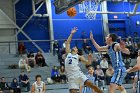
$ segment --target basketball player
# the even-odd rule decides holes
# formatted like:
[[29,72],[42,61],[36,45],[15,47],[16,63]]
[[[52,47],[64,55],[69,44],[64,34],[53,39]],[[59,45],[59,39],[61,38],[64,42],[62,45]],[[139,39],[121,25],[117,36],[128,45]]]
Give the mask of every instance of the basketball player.
[[46,93],[46,86],[44,82],[40,80],[42,79],[41,76],[42,75],[36,75],[36,78],[35,76],[36,81],[32,84],[32,88],[31,93]]
[[120,43],[116,42],[117,38],[117,35],[115,34],[109,34],[106,38],[106,44],[108,45],[104,46],[99,46],[94,39],[93,36],[92,32],[90,32],[90,38],[93,44],[98,51],[104,51],[108,52],[108,53],[111,59],[112,65],[112,66],[114,69],[114,74],[112,78],[111,77],[110,88],[109,93],[115,93],[115,90],[118,89],[122,92],[120,93],[126,93],[126,91],[124,87],[122,85],[123,79],[125,78],[126,74],[126,69],[124,64],[122,60],[122,57],[121,52],[122,52],[126,54],[130,54],[130,52],[126,47],[125,49],[125,45],[123,41],[120,41]]
[[140,50],[138,50],[138,51],[137,64],[132,68],[127,70],[128,73],[134,72],[140,70]]
[[77,31],[77,30],[76,26],[75,28],[73,28],[70,35],[67,40],[66,45],[66,50],[67,56],[65,60],[65,68],[68,78],[69,89],[70,93],[78,93],[80,86],[83,86],[84,85],[89,87],[95,90],[95,92],[99,93],[103,93],[102,90],[101,90],[90,81],[88,79],[83,73],[78,65],[80,59],[80,62],[82,62],[88,65],[92,63],[91,62],[92,56],[90,55],[88,55],[88,59],[87,61],[84,57],[77,54],[78,52],[78,51],[77,47],[73,47],[70,53],[70,43],[72,39],[73,34]]

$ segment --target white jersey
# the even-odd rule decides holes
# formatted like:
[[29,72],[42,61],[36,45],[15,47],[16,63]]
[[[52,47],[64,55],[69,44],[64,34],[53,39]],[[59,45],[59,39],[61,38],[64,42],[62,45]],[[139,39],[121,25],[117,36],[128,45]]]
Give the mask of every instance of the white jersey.
[[79,64],[79,58],[78,54],[74,54],[68,53],[68,54],[65,60],[65,65],[66,75],[67,73],[68,77],[70,76],[77,75],[75,74],[81,72],[80,68],[78,64]]
[[37,84],[37,82],[34,82],[33,84],[35,87],[35,93],[42,93],[43,91],[43,87],[45,83],[44,83],[42,80],[40,84]]

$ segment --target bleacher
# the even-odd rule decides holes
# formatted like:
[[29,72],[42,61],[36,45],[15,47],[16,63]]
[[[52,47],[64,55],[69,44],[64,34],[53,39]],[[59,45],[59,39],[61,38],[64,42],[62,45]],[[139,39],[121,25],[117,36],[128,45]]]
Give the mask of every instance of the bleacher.
[[[44,81],[47,85],[47,91],[51,91],[51,92],[46,92],[49,93],[55,93],[53,92],[52,91],[57,90],[68,90],[68,85],[66,84],[62,84],[48,85],[47,80],[48,77],[50,77],[50,74],[51,70],[54,65],[58,66],[61,64],[59,64],[57,56],[54,56],[50,53],[45,53],[43,54],[46,60],[46,62],[49,66],[50,67],[45,66],[47,67],[39,67],[35,66],[35,68],[32,68],[30,73],[25,73],[29,76],[30,80],[30,84],[32,84],[35,80],[35,76],[38,74],[42,75],[43,82]],[[17,79],[20,74],[20,70],[21,71],[19,68],[15,69],[11,69],[7,68],[9,67],[9,65],[17,64],[18,66],[18,62],[20,58],[19,56],[11,55],[5,54],[7,55],[0,55],[0,77],[5,77],[7,83],[8,81],[9,85],[10,83],[15,76]],[[81,67],[83,72],[86,73],[87,71],[84,64],[81,63],[80,66]],[[135,65],[136,61],[136,59],[132,59],[131,62],[131,66]],[[126,85],[126,88],[131,88],[131,86],[130,85]],[[107,85],[106,87],[108,87]],[[23,91],[22,93],[24,93]],[[26,91],[25,93],[27,93]]]

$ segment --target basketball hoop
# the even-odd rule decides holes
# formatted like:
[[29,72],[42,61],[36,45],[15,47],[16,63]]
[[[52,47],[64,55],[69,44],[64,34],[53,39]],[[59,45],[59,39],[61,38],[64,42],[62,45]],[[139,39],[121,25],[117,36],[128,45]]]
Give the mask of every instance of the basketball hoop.
[[[89,19],[96,19],[96,12],[98,9],[100,2],[100,0],[87,0],[83,1],[80,5],[79,3],[79,13],[85,13],[85,17]],[[93,11],[95,12],[90,12]]]

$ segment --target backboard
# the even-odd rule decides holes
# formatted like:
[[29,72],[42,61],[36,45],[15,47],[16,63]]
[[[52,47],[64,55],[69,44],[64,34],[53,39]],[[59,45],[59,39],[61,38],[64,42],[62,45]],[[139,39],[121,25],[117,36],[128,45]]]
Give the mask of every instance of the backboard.
[[85,0],[55,0],[54,2],[55,10],[56,15],[57,14],[61,14],[61,13],[66,11],[68,9],[82,2],[83,1]]

